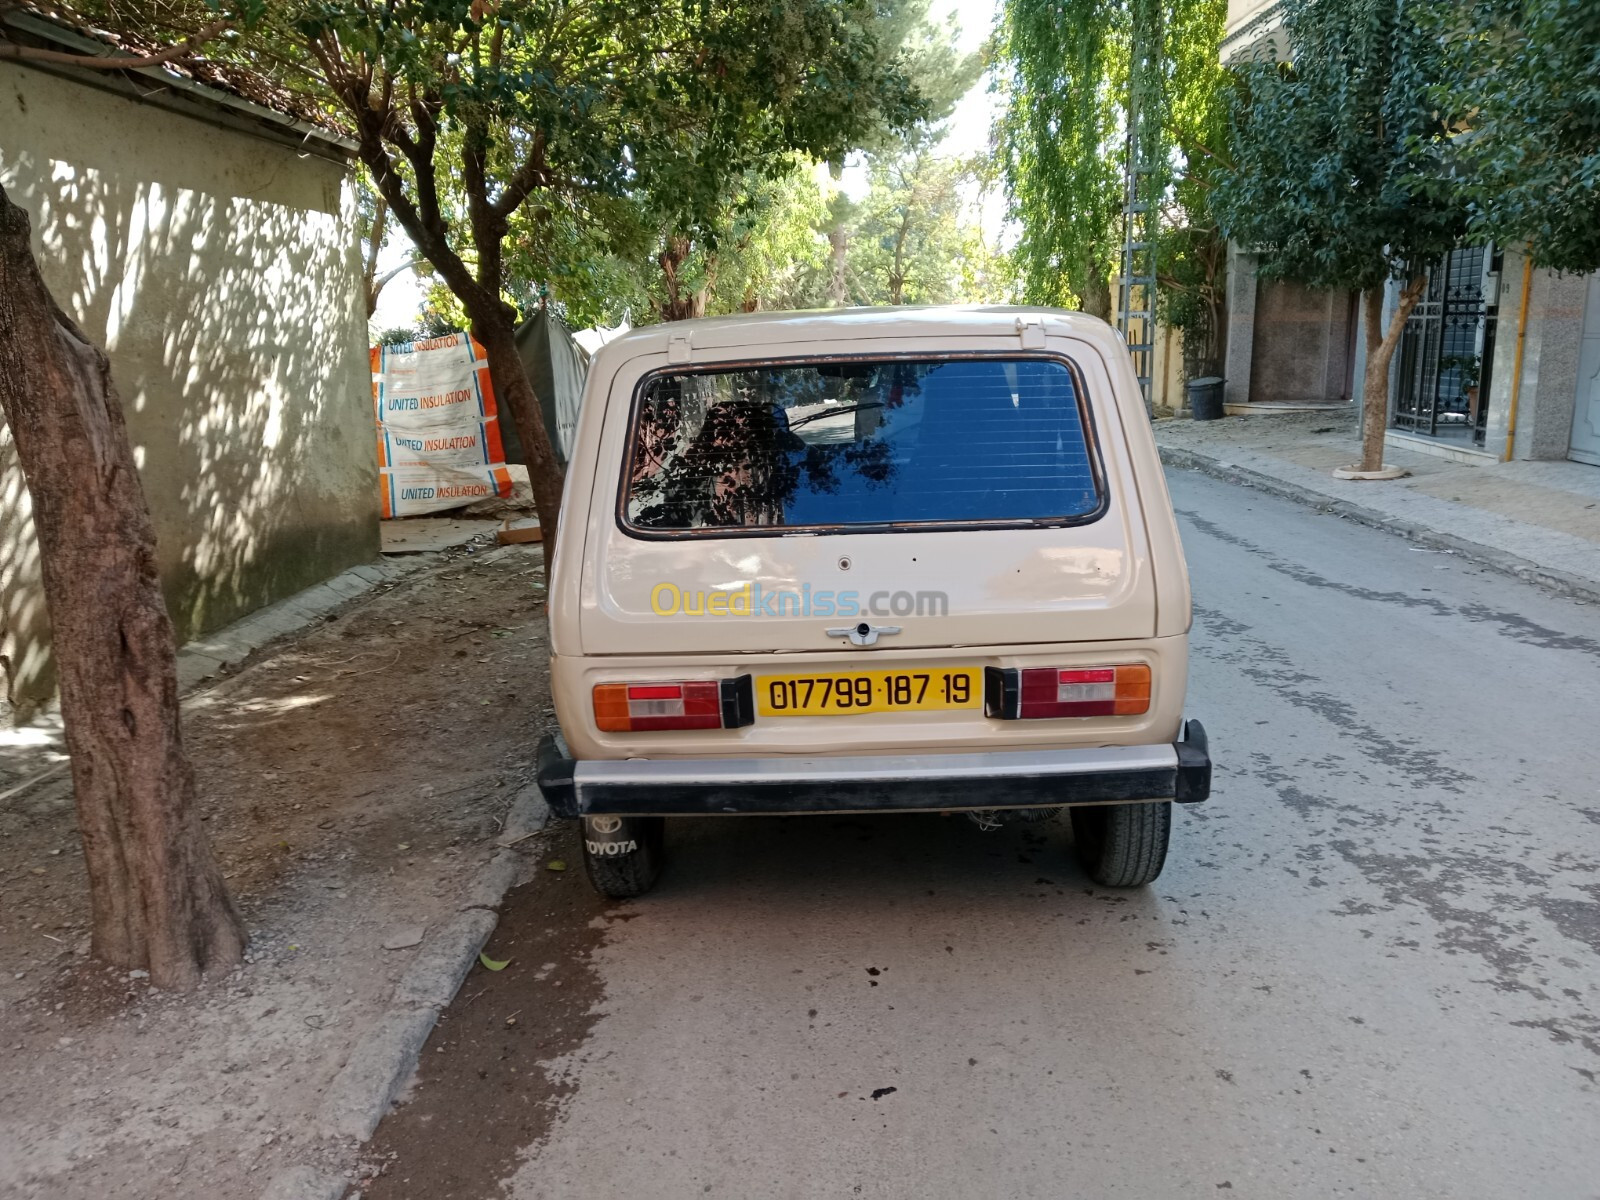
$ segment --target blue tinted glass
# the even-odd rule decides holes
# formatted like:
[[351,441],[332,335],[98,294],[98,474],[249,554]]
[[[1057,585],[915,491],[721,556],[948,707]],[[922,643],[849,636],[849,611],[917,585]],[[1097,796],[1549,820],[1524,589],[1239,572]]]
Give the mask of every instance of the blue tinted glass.
[[626,511],[630,523],[641,528],[665,530],[1075,518],[1094,513],[1100,503],[1071,374],[1059,361],[981,359],[977,360],[768,366],[736,371],[656,376],[645,388],[637,418]]

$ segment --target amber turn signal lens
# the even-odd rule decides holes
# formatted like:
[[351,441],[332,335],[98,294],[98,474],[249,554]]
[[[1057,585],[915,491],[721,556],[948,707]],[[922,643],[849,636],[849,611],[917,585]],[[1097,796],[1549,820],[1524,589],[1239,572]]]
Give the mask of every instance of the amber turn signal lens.
[[1114,715],[1136,715],[1145,713],[1149,710],[1151,695],[1151,671],[1147,665],[1140,664],[1117,667],[1116,672],[1114,706]]

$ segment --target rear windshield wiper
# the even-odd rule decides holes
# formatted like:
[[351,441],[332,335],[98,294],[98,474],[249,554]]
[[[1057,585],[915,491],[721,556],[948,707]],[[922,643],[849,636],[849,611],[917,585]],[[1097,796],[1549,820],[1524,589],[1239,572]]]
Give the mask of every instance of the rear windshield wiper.
[[802,417],[789,422],[789,429],[820,419],[829,418],[866,409],[881,408],[886,406],[881,402],[865,402],[856,404],[840,406],[821,412]]

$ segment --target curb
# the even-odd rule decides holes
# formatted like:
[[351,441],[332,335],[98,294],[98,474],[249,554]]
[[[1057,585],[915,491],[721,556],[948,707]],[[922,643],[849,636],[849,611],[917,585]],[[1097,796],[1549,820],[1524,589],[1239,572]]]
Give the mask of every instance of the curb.
[[1517,555],[1407,521],[1367,507],[1183,448],[1158,446],[1162,463],[1176,468],[1196,470],[1218,479],[1240,484],[1401,537],[1428,548],[1447,551],[1463,559],[1519,579],[1560,596],[1600,605],[1600,583],[1544,566]]
[[185,644],[177,650],[177,672],[180,695],[186,695],[237,667],[255,651],[280,638],[294,634],[348,602],[365,595],[381,584],[394,582],[428,568],[437,556],[416,554],[360,564],[243,617],[229,625]]
[[[527,858],[513,845],[548,826],[551,814],[536,783],[522,786],[511,805],[493,857],[482,867],[462,898],[456,916],[430,936],[397,984],[388,1007],[357,1042],[328,1089],[315,1121],[315,1132],[326,1142],[343,1142],[350,1147],[368,1141],[416,1067],[418,1058],[444,1007],[452,1001],[498,921],[498,909],[506,893],[529,873]],[[269,1183],[262,1200],[340,1200],[350,1179],[302,1164],[282,1169]]]

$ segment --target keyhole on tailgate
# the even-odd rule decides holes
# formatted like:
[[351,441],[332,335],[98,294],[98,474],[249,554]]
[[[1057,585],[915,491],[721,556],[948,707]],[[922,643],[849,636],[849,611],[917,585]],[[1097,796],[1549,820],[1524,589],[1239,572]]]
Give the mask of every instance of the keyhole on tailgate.
[[841,556],[838,561],[838,568],[842,571],[847,571],[851,569],[852,563],[851,559],[847,556]]

